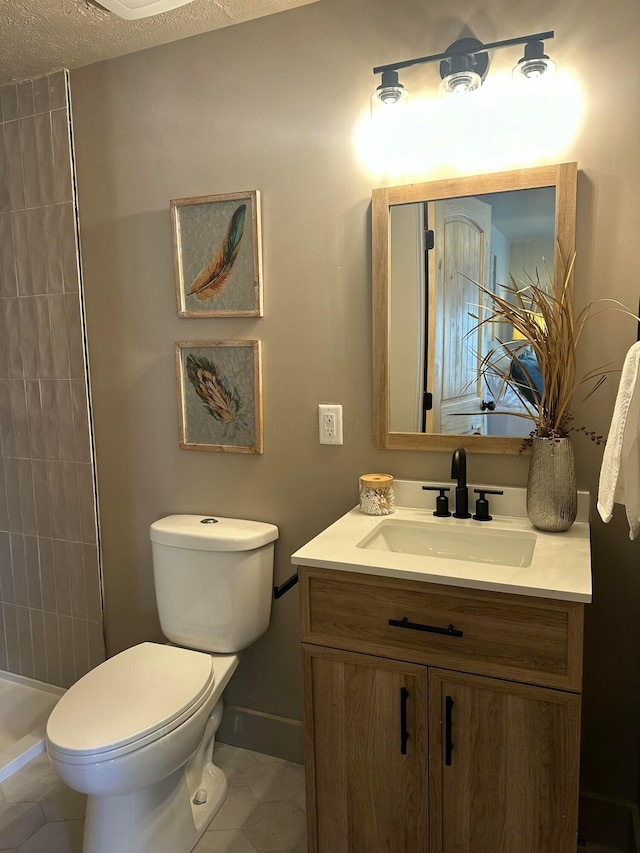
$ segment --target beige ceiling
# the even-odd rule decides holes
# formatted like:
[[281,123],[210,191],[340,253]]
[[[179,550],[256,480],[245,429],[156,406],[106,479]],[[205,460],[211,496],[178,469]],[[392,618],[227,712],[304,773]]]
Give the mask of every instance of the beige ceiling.
[[0,0],[0,85],[9,81],[29,79],[64,67],[71,69],[274,13],[313,2],[318,0],[196,0],[171,12],[148,18],[126,21],[86,0]]

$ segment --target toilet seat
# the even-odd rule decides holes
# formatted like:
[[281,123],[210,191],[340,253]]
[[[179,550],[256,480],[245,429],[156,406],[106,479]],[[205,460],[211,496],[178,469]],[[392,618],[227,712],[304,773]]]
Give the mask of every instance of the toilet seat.
[[149,643],[142,643],[116,655],[85,675],[64,694],[50,716],[47,727],[48,750],[55,756],[67,762],[78,763],[109,760],[133,751],[163,736],[183,723],[209,699],[215,688],[214,663],[211,655],[178,647]]

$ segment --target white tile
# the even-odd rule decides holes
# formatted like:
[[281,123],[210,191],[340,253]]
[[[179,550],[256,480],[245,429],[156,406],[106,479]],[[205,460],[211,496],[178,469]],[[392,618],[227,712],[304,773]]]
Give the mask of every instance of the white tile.
[[27,841],[19,847],[19,853],[69,853],[82,853],[83,821],[60,821],[46,824]]
[[222,769],[227,776],[230,784],[239,783],[243,782],[247,774],[259,765],[266,763],[279,761],[279,759],[249,750],[227,746],[216,749],[214,756],[214,763]]
[[218,830],[229,830],[240,829],[258,805],[258,801],[252,792],[244,785],[230,785],[225,802],[211,823],[207,831]]
[[49,763],[35,763],[31,762],[3,782],[3,790],[7,803],[26,802],[37,802],[44,797],[49,795],[62,786],[61,781]]
[[249,772],[245,778],[245,783],[261,802],[293,800],[299,792],[304,782],[304,777],[300,770],[292,764],[281,761],[260,765]]
[[0,850],[15,848],[28,839],[44,825],[45,821],[41,808],[37,803],[16,803],[2,806],[0,810]]
[[299,843],[306,830],[306,822],[304,813],[292,802],[269,802],[260,804],[243,827],[244,832],[260,853],[277,853],[295,848]]
[[[229,793],[223,806],[196,847],[193,853],[306,853],[303,770],[301,766],[264,754],[225,745],[218,745],[214,759],[225,771],[230,779]],[[81,853],[85,797],[69,789],[60,782],[50,765],[46,753],[42,753],[0,786],[0,853]],[[258,795],[279,800],[260,803]],[[237,780],[251,779],[252,790],[246,782]]]
[[87,796],[68,788],[64,787],[54,792],[40,801],[41,806],[47,821],[74,820],[83,820],[85,813]]
[[303,781],[301,789],[293,800],[301,809],[302,811],[306,813],[306,787]]
[[259,853],[246,837],[241,830],[215,830],[211,832],[206,832],[194,849],[193,853]]

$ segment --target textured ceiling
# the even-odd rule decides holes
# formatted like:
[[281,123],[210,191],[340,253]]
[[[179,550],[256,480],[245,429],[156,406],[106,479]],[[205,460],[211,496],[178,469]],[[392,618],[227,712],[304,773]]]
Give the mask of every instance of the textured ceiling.
[[313,0],[196,0],[171,12],[148,18],[128,21],[118,17],[87,0],[0,0],[0,85],[10,81],[29,79],[64,67],[71,69],[223,27],[317,1]]

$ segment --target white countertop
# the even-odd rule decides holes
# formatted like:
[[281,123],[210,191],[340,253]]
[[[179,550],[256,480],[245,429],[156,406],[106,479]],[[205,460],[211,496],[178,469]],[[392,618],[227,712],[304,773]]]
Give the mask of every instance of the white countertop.
[[[490,496],[492,522],[478,522],[471,519],[433,518],[436,492],[424,492],[421,485],[441,485],[424,481],[395,481],[396,510],[391,516],[368,516],[355,507],[292,555],[292,564],[299,566],[310,566],[517,594],[590,603],[592,593],[589,525],[588,520],[589,496],[587,492],[579,492],[578,519],[568,531],[557,533],[546,533],[534,529],[526,516],[526,488],[504,488],[504,496]],[[537,537],[531,563],[526,567],[500,565],[384,551],[357,547],[383,520],[388,518],[425,523],[445,524],[462,533],[466,529],[522,532],[535,533]],[[469,505],[473,513],[473,489],[484,486],[469,485]]]

